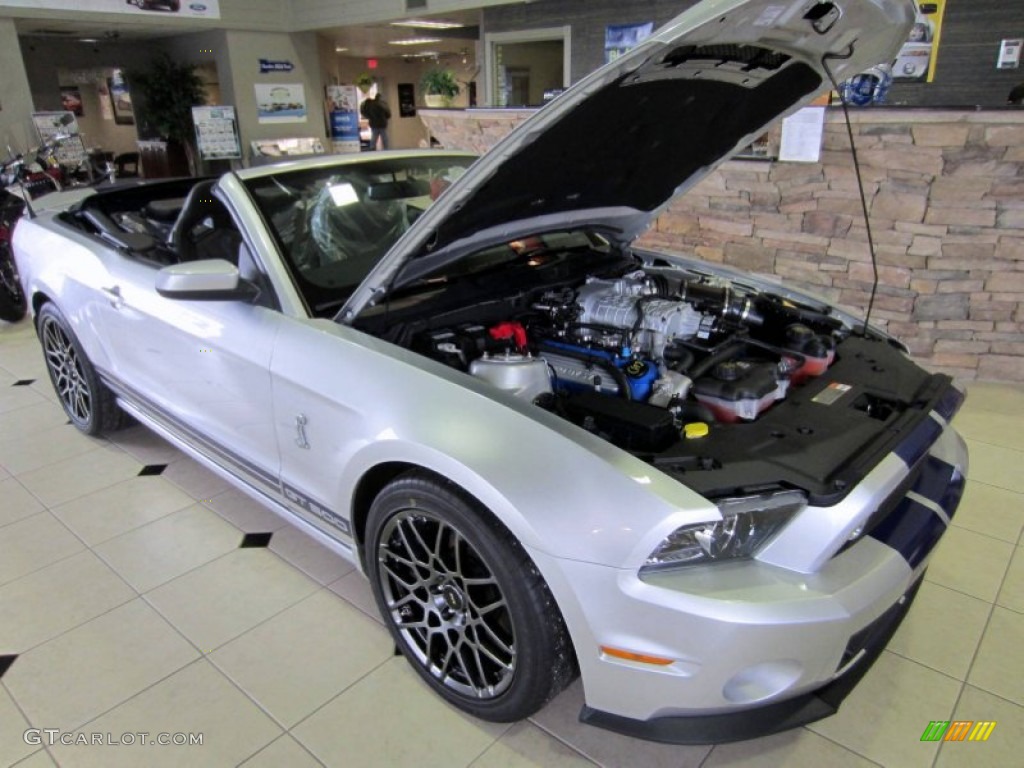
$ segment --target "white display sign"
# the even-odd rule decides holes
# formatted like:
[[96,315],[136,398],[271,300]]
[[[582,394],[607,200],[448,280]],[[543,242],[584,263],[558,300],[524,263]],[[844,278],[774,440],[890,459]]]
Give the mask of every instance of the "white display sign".
[[819,159],[823,140],[825,109],[821,107],[805,107],[783,121],[780,147],[778,159],[782,161],[816,163]]
[[46,143],[56,138],[62,139],[55,149],[54,154],[58,162],[64,165],[75,167],[84,162],[87,157],[87,152],[79,132],[79,126],[73,113],[69,111],[50,111],[32,113],[32,120],[42,143]]
[[258,110],[258,122],[263,123],[298,123],[307,121],[307,110],[303,84],[255,84],[255,94]]
[[3,5],[8,7],[44,10],[134,14],[146,14],[150,16],[183,17],[220,19],[219,0],[126,0],[59,0],[4,0]]
[[202,106],[191,108],[195,129],[198,149],[203,160],[241,159],[241,144],[238,132],[234,106]]
[[997,67],[999,69],[1015,69],[1019,68],[1022,50],[1024,46],[1024,39],[1005,39],[1001,41],[1000,52]]

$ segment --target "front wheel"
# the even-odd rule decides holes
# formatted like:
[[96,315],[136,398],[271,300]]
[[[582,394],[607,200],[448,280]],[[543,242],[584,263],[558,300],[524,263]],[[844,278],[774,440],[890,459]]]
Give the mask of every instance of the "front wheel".
[[94,436],[116,430],[122,423],[122,412],[117,405],[114,396],[100,380],[98,375],[64,317],[52,303],[45,303],[38,313],[37,326],[48,372],[55,391],[66,414],[74,426],[84,433]]
[[486,720],[505,722],[522,719],[536,712],[571,680],[574,670],[572,649],[559,609],[537,569],[519,543],[476,502],[453,485],[422,472],[410,472],[391,483],[375,498],[367,522],[366,551],[367,569],[377,604],[399,649],[429,686],[462,711]]

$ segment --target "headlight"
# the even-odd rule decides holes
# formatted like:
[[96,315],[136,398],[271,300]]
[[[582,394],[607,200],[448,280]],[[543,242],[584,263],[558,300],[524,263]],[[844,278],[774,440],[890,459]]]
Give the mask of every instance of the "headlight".
[[671,533],[647,558],[643,570],[699,565],[751,557],[785,525],[807,502],[806,496],[798,491],[785,491],[742,497],[723,499],[717,503],[723,520],[683,526]]

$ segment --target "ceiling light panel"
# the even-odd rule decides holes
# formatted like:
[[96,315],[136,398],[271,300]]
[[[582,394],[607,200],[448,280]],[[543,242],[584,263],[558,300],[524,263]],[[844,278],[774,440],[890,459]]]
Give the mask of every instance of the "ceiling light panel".
[[428,44],[441,42],[441,38],[431,37],[416,37],[388,41],[392,45],[408,46]]
[[421,20],[413,19],[411,20],[406,20],[391,22],[392,26],[413,28],[420,29],[430,29],[441,30],[463,28],[464,24],[457,22],[437,20]]

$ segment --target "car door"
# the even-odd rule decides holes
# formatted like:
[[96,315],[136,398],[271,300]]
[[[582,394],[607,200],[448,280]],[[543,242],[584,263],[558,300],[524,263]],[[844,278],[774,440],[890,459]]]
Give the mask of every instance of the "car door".
[[[270,363],[274,345],[283,317],[269,301],[199,300],[161,297],[154,289],[159,266],[127,255],[110,260],[108,285],[101,286],[100,316],[109,352],[111,385],[124,397],[200,451],[262,491],[277,494],[279,460],[272,414]],[[250,258],[238,227],[235,252]],[[190,257],[201,258],[211,255],[193,247]],[[221,255],[230,255],[221,247]]]

